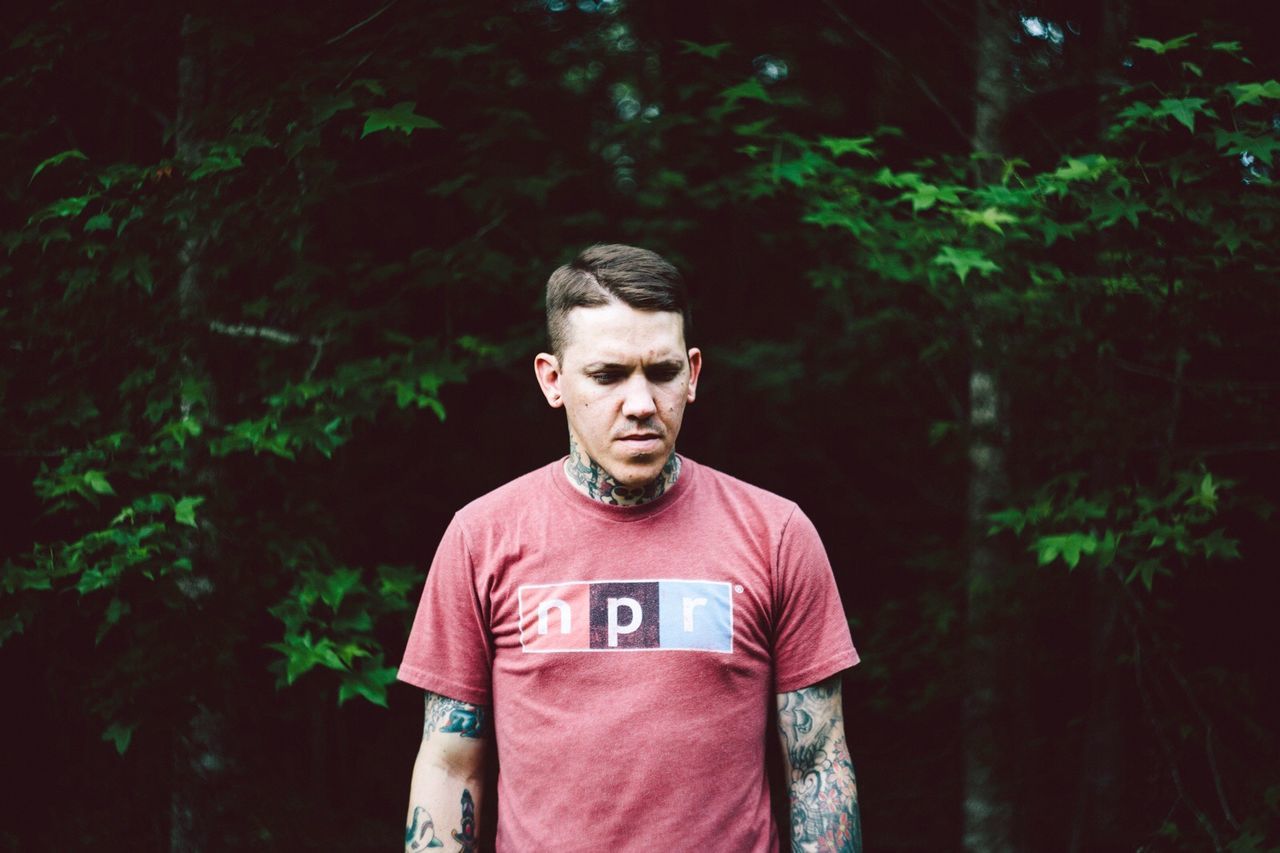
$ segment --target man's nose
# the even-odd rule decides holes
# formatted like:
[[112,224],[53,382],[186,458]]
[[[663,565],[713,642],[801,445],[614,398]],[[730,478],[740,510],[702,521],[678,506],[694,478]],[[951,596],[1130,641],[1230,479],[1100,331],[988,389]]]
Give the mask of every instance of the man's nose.
[[628,381],[624,390],[623,413],[627,418],[644,419],[650,417],[656,413],[656,406],[650,383],[643,375],[633,377]]

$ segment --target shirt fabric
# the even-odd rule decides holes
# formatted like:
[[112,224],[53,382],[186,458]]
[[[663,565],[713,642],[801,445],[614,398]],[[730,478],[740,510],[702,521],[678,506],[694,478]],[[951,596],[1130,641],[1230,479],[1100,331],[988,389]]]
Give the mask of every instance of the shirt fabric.
[[467,505],[454,516],[434,557],[398,677],[408,683],[457,700],[491,706],[499,761],[497,851],[621,851],[636,850],[777,851],[765,769],[766,726],[774,694],[804,688],[858,663],[827,557],[813,525],[794,503],[683,457],[680,478],[662,498],[637,507],[612,507],[581,494],[566,480],[562,459],[525,475]]

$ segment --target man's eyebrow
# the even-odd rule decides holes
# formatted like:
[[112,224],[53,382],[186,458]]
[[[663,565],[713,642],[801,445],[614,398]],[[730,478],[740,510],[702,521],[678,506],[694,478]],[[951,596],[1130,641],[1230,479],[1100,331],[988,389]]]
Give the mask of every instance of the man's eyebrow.
[[[633,369],[633,364],[601,361],[589,363],[583,366],[582,371],[588,373],[601,371],[620,370],[629,371]],[[685,362],[676,356],[651,362],[643,366],[647,369],[662,368],[683,368]]]

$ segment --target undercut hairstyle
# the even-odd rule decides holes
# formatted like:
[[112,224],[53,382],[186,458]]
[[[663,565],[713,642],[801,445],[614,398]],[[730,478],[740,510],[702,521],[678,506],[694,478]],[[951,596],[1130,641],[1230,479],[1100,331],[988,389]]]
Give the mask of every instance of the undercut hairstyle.
[[583,251],[570,263],[555,270],[548,280],[546,292],[547,333],[552,353],[560,360],[568,341],[568,317],[573,308],[604,306],[616,299],[638,310],[675,312],[681,314],[684,335],[687,342],[691,327],[691,315],[683,278],[673,265],[655,252],[622,244],[597,244]]

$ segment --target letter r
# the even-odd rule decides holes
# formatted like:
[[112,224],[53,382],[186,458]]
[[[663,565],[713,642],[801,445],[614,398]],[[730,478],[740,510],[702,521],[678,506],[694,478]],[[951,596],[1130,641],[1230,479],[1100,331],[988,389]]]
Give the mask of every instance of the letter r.
[[685,596],[682,598],[683,608],[683,630],[687,633],[692,633],[694,630],[694,614],[697,607],[705,607],[708,603],[708,599],[704,597],[691,597]]
[[[624,597],[617,598],[609,597],[607,601],[607,642],[609,647],[618,647],[618,634],[631,634],[640,627],[643,617],[641,606],[634,598]],[[618,621],[618,610],[619,606],[626,607],[630,612],[630,619],[626,625],[620,625]]]

